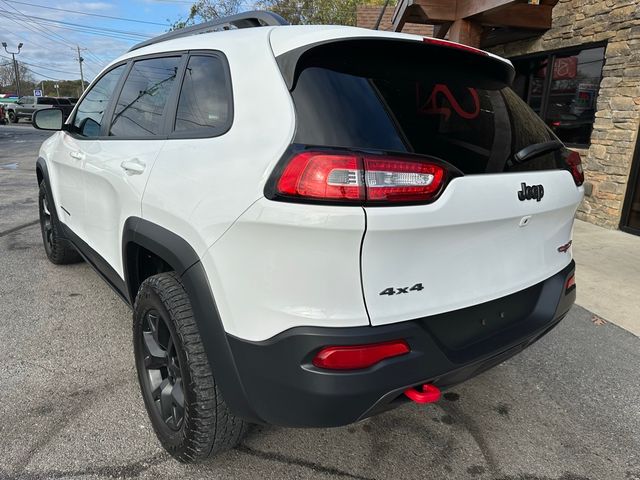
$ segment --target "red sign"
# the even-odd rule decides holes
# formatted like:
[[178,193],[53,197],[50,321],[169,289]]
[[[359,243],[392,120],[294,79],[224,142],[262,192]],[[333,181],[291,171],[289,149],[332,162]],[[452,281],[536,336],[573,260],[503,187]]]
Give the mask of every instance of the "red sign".
[[571,79],[576,78],[577,74],[577,68],[578,60],[576,56],[571,56],[573,57],[556,58],[554,62],[553,75],[553,80]]
[[[573,79],[577,77],[577,71],[578,59],[574,55],[573,57],[556,58],[554,62],[553,73],[553,80]],[[545,78],[547,71],[547,67],[544,66],[537,71],[535,75],[540,78]]]

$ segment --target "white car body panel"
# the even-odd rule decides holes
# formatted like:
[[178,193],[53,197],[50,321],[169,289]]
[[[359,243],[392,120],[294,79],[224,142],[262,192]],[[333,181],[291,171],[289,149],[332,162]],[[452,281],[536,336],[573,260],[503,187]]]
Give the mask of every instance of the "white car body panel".
[[[144,218],[180,235],[191,245],[199,256],[222,235],[243,212],[262,196],[265,182],[291,140],[295,129],[295,118],[292,101],[270,50],[267,27],[243,32],[235,31],[206,35],[211,41],[205,42],[208,49],[223,51],[227,57],[231,73],[234,103],[233,125],[226,134],[213,138],[168,140],[157,161],[143,199],[142,212]],[[177,49],[193,48],[193,37],[170,42]],[[252,62],[246,62],[246,51],[252,51]],[[256,78],[255,71],[261,72]]]
[[[157,157],[166,141],[162,139],[146,139],[144,140],[76,140],[80,149],[85,155],[84,178],[85,206],[86,210],[84,225],[85,242],[110,264],[115,271],[124,279],[124,274],[122,254],[122,234],[124,224],[129,217],[141,217],[141,203],[144,190]],[[122,168],[122,162],[134,162],[144,169],[142,173],[129,173]]]
[[369,325],[361,289],[359,264],[360,247],[365,227],[365,216],[361,207],[303,205],[269,201],[263,198],[254,204],[202,258],[224,327],[228,333],[246,340],[256,341],[265,340],[289,328],[300,326],[348,327]]
[[85,215],[84,192],[84,162],[71,156],[71,153],[78,150],[75,140],[63,132],[57,132],[42,145],[40,156],[48,160],[51,189],[55,203],[56,212],[59,219],[80,234],[84,235],[84,224],[83,220]]
[[[47,159],[60,219],[109,263],[124,280],[121,235],[127,218],[137,215],[185,239],[202,261],[226,332],[243,339],[259,342],[297,326],[347,327],[390,324],[471,306],[522,290],[555,274],[571,261],[571,253],[557,253],[557,247],[570,241],[574,213],[583,194],[567,171],[471,175],[452,180],[439,199],[430,205],[395,207],[324,206],[271,201],[264,198],[264,186],[295,134],[296,124],[294,105],[275,60],[277,56],[303,46],[333,39],[385,37],[421,41],[424,37],[349,27],[292,26],[255,28],[197,35],[158,43],[128,53],[113,62],[158,53],[198,50],[221,50],[228,60],[232,81],[234,118],[229,132],[213,138],[125,140],[77,140],[62,131],[44,144],[40,155]],[[545,195],[541,202],[517,200],[520,183],[544,184]],[[127,175],[120,167],[121,161],[136,158],[146,165],[143,175]],[[409,287],[421,282],[425,290],[399,295],[379,295],[387,287]],[[71,218],[58,208],[68,202],[83,204]],[[86,158],[79,163],[65,157],[72,150],[83,150]],[[528,226],[518,226],[525,216],[532,216]]]
[[[282,54],[300,47],[329,40],[353,38],[388,38],[417,41],[422,42],[425,37],[413,34],[375,30],[364,28],[344,26],[301,26],[288,26],[278,27],[273,29],[270,36],[274,54],[276,57]],[[489,52],[483,52],[489,57],[496,59],[508,64],[512,64],[509,60]],[[436,41],[446,44],[456,45],[456,43],[445,40],[439,39]]]
[[391,32],[354,27],[340,26],[286,26],[273,29],[270,38],[271,44],[273,48],[273,52],[276,57],[282,54],[300,47],[329,40],[352,38],[391,38],[418,41],[422,41],[424,37],[411,34]]
[[[363,243],[362,260],[363,288],[372,325],[380,325],[424,317],[463,308],[499,298],[527,288],[548,278],[566,267],[571,261],[571,252],[558,252],[557,248],[571,241],[574,214],[583,194],[583,188],[576,188],[572,176],[565,170],[472,175],[454,179],[435,203],[422,206],[367,208],[367,232]],[[516,195],[522,183],[544,185],[544,196],[540,202],[534,200],[520,201]],[[424,290],[392,295],[380,295],[385,289],[410,287],[421,282]]]

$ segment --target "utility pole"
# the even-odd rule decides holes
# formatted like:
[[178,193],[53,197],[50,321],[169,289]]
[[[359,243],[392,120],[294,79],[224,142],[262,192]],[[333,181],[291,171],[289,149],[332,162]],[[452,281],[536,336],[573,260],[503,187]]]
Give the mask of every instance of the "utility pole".
[[386,10],[390,2],[390,0],[386,0],[383,6],[382,7],[374,28],[374,30],[378,30],[382,21],[383,18]]
[[80,72],[81,80],[81,84],[82,92],[84,92],[85,88],[84,82],[83,69],[82,62],[83,64],[84,59],[81,55],[81,50],[78,44],[77,48],[77,52],[78,56],[77,59],[79,63]]
[[59,94],[59,84],[56,82],[54,86],[56,90],[56,97],[57,97],[61,96]]
[[2,41],[2,45],[7,53],[12,55],[14,71],[15,78],[16,84],[16,92],[18,97],[21,97],[20,90],[19,75],[19,71],[18,64],[15,58],[15,55],[19,54],[22,47],[24,43],[19,43],[17,48],[18,48],[17,52],[10,52],[7,47],[7,43]]

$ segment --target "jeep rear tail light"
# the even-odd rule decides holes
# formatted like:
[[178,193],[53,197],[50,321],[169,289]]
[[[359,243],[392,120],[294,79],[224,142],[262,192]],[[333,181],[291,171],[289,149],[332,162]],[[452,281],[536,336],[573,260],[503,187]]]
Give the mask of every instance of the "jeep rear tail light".
[[275,174],[275,188],[266,197],[292,201],[319,201],[369,205],[416,203],[430,203],[440,194],[449,176],[447,168],[441,162],[420,158],[320,151],[306,151],[294,155],[286,164],[280,175]]
[[366,194],[369,201],[409,202],[414,201],[418,202],[431,200],[438,192],[443,182],[445,171],[443,167],[437,164],[405,161],[386,157],[380,158],[364,157]]
[[410,352],[409,346],[405,340],[395,340],[387,342],[371,344],[347,346],[331,346],[322,348],[313,359],[313,365],[319,368],[338,370],[345,370],[362,369],[370,367],[386,359],[404,355]]
[[283,172],[277,184],[278,193],[283,195],[313,199],[340,200],[364,200],[364,190],[362,184],[362,162],[357,156],[349,155],[337,155],[314,152],[304,152],[293,157]]
[[567,164],[569,170],[574,179],[574,181],[577,186],[581,186],[584,182],[584,174],[582,165],[581,158],[578,152],[574,151],[569,151],[567,156],[565,160]]

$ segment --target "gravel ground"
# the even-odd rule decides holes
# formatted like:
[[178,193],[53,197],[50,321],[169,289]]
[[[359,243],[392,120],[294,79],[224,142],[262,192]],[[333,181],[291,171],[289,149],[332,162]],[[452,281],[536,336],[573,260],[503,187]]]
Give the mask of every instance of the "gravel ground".
[[171,459],[160,447],[147,420],[133,365],[130,311],[86,264],[57,267],[46,261],[37,224],[37,190],[34,169],[38,146],[47,135],[22,125],[0,127],[0,340],[0,479],[98,478],[275,479],[289,478],[414,479],[425,478],[527,480],[640,479],[640,339],[576,306],[558,328],[520,355],[447,393],[444,400],[433,406],[409,405],[348,427],[333,429],[288,429],[266,426],[254,427],[241,446],[201,466],[184,466]]

